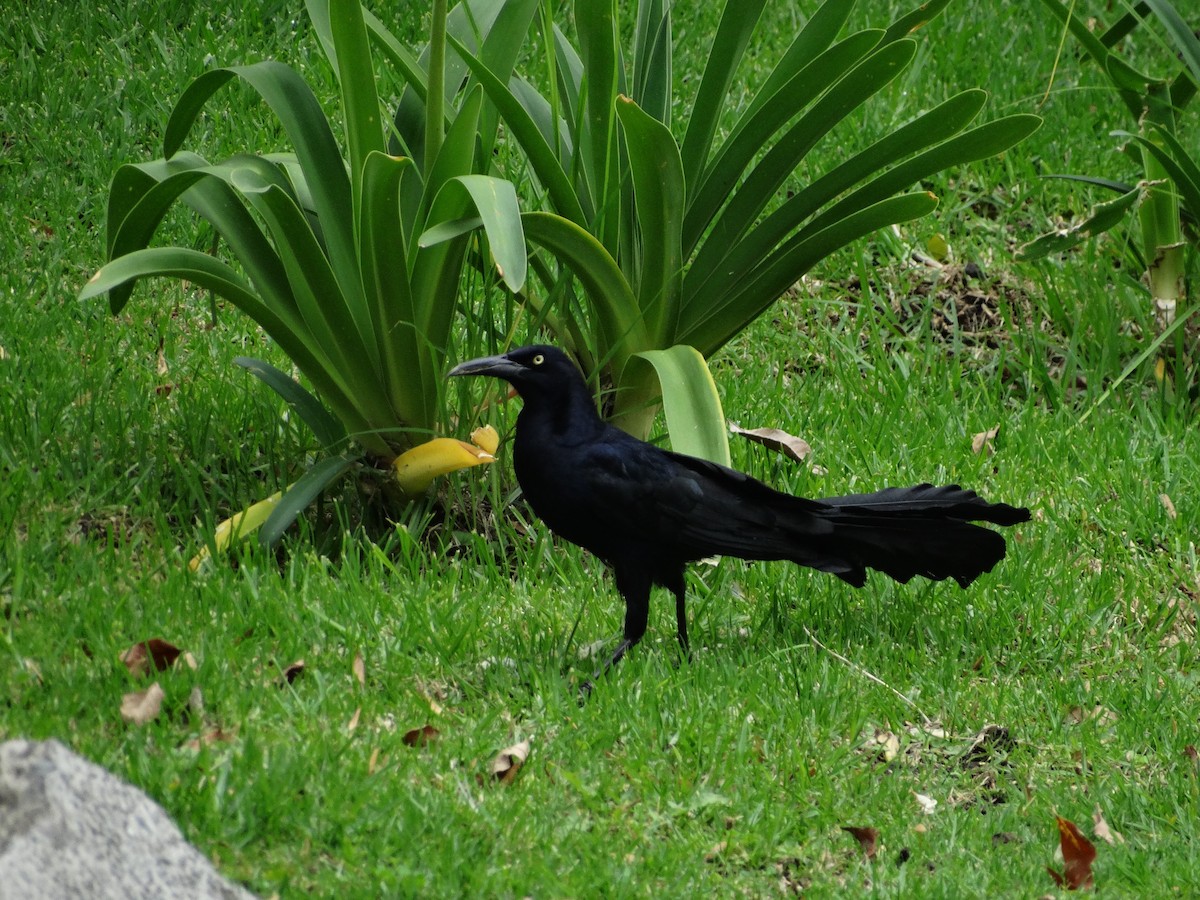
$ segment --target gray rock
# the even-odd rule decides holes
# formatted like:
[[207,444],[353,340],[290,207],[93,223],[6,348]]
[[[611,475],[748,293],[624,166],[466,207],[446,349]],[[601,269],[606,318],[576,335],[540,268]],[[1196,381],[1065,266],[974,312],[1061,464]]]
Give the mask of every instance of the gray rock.
[[0,745],[0,898],[39,900],[87,898],[127,900],[138,898],[253,898],[251,894],[219,875],[205,856],[189,844],[161,807],[140,791],[55,741],[12,740]]

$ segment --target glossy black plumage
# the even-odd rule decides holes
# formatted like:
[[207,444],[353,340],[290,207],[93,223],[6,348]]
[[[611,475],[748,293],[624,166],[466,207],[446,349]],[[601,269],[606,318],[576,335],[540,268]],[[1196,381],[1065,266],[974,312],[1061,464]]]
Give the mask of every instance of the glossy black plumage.
[[524,400],[515,431],[514,468],[525,497],[552,532],[590,551],[610,565],[627,607],[623,640],[604,668],[608,668],[645,635],[651,586],[658,583],[675,594],[679,642],[687,649],[684,572],[686,563],[718,554],[752,560],[787,560],[830,573],[857,587],[864,585],[868,567],[904,583],[917,574],[936,580],[952,578],[964,587],[1005,557],[1005,539],[997,532],[971,524],[973,520],[1008,526],[1030,519],[1027,509],[989,503],[959,486],[890,488],[874,493],[811,500],[782,493],[734,469],[664,450],[639,440],[602,421],[581,375],[567,356],[554,347],[538,345],[460,364],[449,375],[489,375],[509,381]]

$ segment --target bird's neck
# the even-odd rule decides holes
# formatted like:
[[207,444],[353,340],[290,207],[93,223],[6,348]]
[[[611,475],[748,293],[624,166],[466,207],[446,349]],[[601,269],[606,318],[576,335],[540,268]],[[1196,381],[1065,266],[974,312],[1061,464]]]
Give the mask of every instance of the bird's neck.
[[552,396],[539,394],[524,398],[524,404],[518,420],[517,437],[519,442],[523,436],[540,443],[575,444],[593,441],[606,427],[596,408],[591,392],[583,381],[579,380],[563,387]]

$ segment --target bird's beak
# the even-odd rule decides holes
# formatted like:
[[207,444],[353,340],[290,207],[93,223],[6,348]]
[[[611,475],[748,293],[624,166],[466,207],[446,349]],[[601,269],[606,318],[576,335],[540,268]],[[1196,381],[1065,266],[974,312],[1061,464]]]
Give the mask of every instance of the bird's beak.
[[471,375],[487,375],[507,379],[521,372],[522,367],[508,359],[505,354],[472,359],[461,363],[447,373],[447,377]]

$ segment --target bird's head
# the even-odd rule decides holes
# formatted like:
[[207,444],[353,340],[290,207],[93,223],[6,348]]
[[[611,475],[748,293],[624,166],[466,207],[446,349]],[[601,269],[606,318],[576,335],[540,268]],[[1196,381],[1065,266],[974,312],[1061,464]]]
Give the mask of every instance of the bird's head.
[[506,380],[526,400],[565,394],[584,385],[581,374],[569,357],[560,349],[547,345],[532,345],[511,350],[504,354],[473,359],[459,364],[448,373],[448,377],[470,375],[487,375]]

